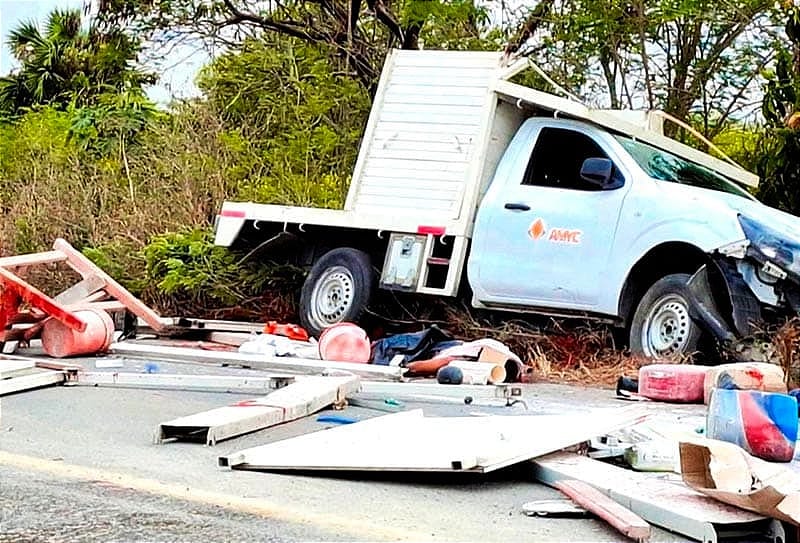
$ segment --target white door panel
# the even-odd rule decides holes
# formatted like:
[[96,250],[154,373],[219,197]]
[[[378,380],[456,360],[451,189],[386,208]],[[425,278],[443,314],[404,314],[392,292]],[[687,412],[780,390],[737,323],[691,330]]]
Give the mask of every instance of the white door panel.
[[[567,187],[581,187],[580,183],[565,180],[574,178],[581,164],[572,169],[558,165],[548,172],[527,164],[539,129],[526,133],[524,126],[511,145],[527,145],[527,152],[516,155],[524,158],[516,164],[499,167],[494,181],[482,203],[477,216],[474,237],[475,251],[469,265],[470,279],[477,297],[481,302],[581,309],[593,309],[606,289],[615,288],[603,281],[612,252],[620,213],[629,187],[625,185],[613,190],[584,190],[522,183],[546,182]],[[537,150],[533,162],[546,150],[548,159],[557,161],[560,157],[582,163],[582,150],[560,150],[557,145],[543,145]],[[543,132],[542,142],[547,136],[586,139],[584,135],[551,130]],[[590,155],[595,155],[591,141],[584,141]],[[596,150],[608,155],[601,146]]]

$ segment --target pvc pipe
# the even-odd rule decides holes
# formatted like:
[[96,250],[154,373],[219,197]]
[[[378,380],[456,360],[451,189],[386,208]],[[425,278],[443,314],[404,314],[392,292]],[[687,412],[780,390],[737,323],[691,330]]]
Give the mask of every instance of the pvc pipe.
[[447,365],[461,369],[463,376],[463,384],[498,384],[504,382],[506,375],[506,369],[501,365],[484,362],[475,362],[459,360],[454,360]]

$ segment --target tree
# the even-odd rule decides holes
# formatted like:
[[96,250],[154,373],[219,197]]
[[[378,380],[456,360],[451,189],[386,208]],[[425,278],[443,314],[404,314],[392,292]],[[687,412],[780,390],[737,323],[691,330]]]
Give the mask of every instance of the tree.
[[343,204],[349,177],[357,155],[360,141],[369,110],[369,101],[366,90],[356,81],[336,69],[325,46],[268,33],[260,39],[248,38],[238,50],[220,55],[201,71],[197,82],[205,97],[204,102],[227,127],[226,144],[244,150],[249,159],[241,161],[240,167],[246,171],[247,182],[241,184],[242,197],[263,202],[338,207]]
[[8,40],[11,51],[20,64],[19,70],[0,79],[0,109],[8,114],[15,114],[34,105],[52,105],[64,107],[68,104],[80,106],[93,103],[100,94],[118,92],[133,88],[140,89],[143,85],[154,81],[154,76],[134,67],[140,47],[138,42],[120,30],[102,31],[96,26],[83,27],[80,10],[56,10],[50,13],[42,29],[33,21],[22,23],[10,32]]
[[519,48],[529,55],[558,81],[576,93],[600,106],[653,109],[661,109],[684,121],[697,121],[706,135],[712,137],[722,129],[728,119],[747,113],[756,102],[760,72],[773,61],[779,26],[773,3],[767,0],[741,0],[721,2],[706,0],[602,0],[541,0],[524,22],[520,36],[512,43],[510,49]]
[[[209,44],[237,48],[245,39],[259,37],[271,33],[327,47],[351,76],[373,93],[388,48],[417,49],[422,41],[427,45],[461,49],[466,44],[471,47],[486,48],[487,44],[482,35],[487,19],[485,9],[475,0],[249,0],[103,0],[97,9],[98,21],[107,28],[128,28],[168,47],[186,40],[199,40]],[[500,48],[499,41],[492,47]]]
[[787,40],[777,48],[777,61],[773,70],[767,73],[762,104],[762,113],[767,124],[754,150],[756,170],[762,179],[758,195],[763,202],[800,216],[800,140],[800,8],[789,4],[784,9],[783,15]]

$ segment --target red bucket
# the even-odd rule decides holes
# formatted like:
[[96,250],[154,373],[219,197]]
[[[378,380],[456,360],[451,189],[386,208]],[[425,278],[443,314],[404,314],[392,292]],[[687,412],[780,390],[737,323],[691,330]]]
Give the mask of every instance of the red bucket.
[[319,339],[319,354],[323,360],[363,363],[369,363],[371,356],[371,345],[366,333],[363,329],[352,323],[339,323],[324,330]]
[[72,356],[96,354],[107,350],[113,340],[114,328],[114,322],[106,311],[96,309],[87,309],[74,311],[74,315],[86,323],[86,328],[82,333],[68,327],[56,319],[49,319],[44,323],[41,334],[41,339],[44,351],[51,357],[60,358]]

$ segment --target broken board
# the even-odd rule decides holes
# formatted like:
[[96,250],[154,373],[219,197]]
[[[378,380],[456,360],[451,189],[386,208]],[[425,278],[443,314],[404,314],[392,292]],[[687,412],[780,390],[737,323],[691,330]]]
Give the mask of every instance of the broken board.
[[359,379],[354,376],[332,377],[309,377],[289,385],[260,398],[242,401],[231,405],[176,419],[160,424],[156,429],[154,437],[155,444],[169,440],[201,440],[211,447],[220,441],[304,417],[322,409],[327,406],[345,400],[347,396],[356,392],[359,387]]
[[591,438],[640,421],[643,413],[637,409],[624,408],[599,410],[577,415],[447,417],[425,417],[421,409],[382,416],[348,425],[244,450],[219,459],[220,465],[238,469],[271,470],[417,471],[424,472],[489,472],[577,444]]
[[752,535],[766,536],[777,542],[785,539],[781,522],[719,502],[691,489],[679,480],[673,482],[644,473],[636,472],[572,453],[558,453],[534,460],[534,474],[537,480],[554,487],[558,481],[572,479],[585,482],[650,523],[705,543],[714,543],[732,534],[743,536]]
[[5,379],[14,376],[31,369],[36,366],[35,362],[27,360],[10,360],[0,359],[0,379]]
[[49,386],[63,383],[65,380],[65,373],[60,371],[38,370],[34,372],[24,375],[20,375],[9,378],[0,379],[0,396]]
[[577,504],[591,512],[630,539],[640,542],[648,541],[651,537],[651,528],[649,524],[636,514],[627,509],[598,490],[582,481],[566,479],[552,483],[557,489],[570,498]]

